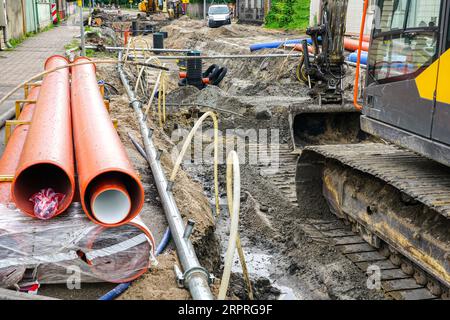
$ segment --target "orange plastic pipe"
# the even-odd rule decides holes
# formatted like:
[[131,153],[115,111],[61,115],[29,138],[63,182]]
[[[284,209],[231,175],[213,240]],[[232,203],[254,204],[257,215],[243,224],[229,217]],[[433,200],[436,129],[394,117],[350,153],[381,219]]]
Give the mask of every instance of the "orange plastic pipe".
[[[108,227],[114,227],[128,223],[139,214],[144,202],[144,190],[139,178],[134,170],[125,150],[113,125],[97,83],[95,66],[91,64],[72,67],[72,112],[73,130],[80,196],[83,208],[88,217],[96,223]],[[75,62],[89,61],[89,58],[78,58]],[[99,200],[98,209],[95,204]],[[126,211],[129,203],[129,212]]]
[[[294,46],[294,50],[297,51],[303,52],[303,45],[301,44],[297,44],[295,45]],[[308,46],[308,51],[310,54],[314,54],[315,51],[313,46]]]
[[[74,164],[70,102],[69,68],[65,68],[46,75],[43,80],[40,92],[16,173],[11,189],[12,198],[18,208],[30,216],[35,217],[33,204],[30,200],[31,196],[43,189],[52,188],[55,192],[65,194],[64,198],[58,207],[56,215],[60,214],[68,208],[72,201],[75,189]],[[62,56],[52,56],[45,63],[45,70],[66,66],[70,62]]]
[[367,52],[369,49],[369,42],[362,41],[362,43],[360,47],[360,40],[356,39],[346,38],[344,40],[344,45],[345,49],[352,52],[357,50],[361,47],[362,49],[362,50]]
[[[0,160],[0,175],[14,176],[16,171],[29,129],[29,125],[24,124],[22,125],[18,125],[13,131]],[[0,182],[0,203],[6,205],[11,202],[11,186],[12,182]],[[25,104],[19,117],[17,120],[24,121],[31,121],[35,108],[35,104]],[[27,97],[28,100],[37,100],[39,95],[40,88],[34,86]]]
[[364,42],[370,42],[371,40],[371,36],[369,35],[363,35],[362,37]]
[[367,11],[369,6],[369,0],[365,0],[364,2],[364,6],[361,24],[360,31],[359,43],[357,57],[357,61],[355,77],[354,92],[354,105],[357,110],[360,111],[363,109],[363,106],[359,104],[358,100],[359,90],[359,79],[360,75],[361,57],[363,46],[363,35],[365,27]]
[[[180,72],[179,75],[180,79],[184,79],[187,78],[187,72]],[[204,84],[208,84],[210,83],[210,79],[208,78],[202,78],[203,85]]]

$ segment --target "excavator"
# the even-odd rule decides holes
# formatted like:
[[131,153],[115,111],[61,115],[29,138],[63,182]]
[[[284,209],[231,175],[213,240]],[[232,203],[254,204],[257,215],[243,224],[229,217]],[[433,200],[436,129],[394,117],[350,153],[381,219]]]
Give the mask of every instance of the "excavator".
[[151,13],[155,13],[157,9],[157,5],[155,0],[142,0],[138,5],[138,7],[139,11],[145,13],[148,17]]
[[[299,209],[313,219],[333,215],[343,222],[393,265],[401,270],[423,288],[429,290],[435,298],[449,299],[450,274],[450,91],[448,87],[450,80],[450,0],[365,0],[360,39],[363,32],[369,4],[375,4],[364,86],[361,93],[359,89],[360,59],[357,64],[354,94],[354,113],[324,104],[313,114],[291,114],[291,134],[300,154],[297,164],[295,178],[297,201],[302,204]],[[340,84],[344,74],[342,67],[343,57],[332,55],[343,52],[343,20],[345,25],[348,0],[323,0],[319,25],[308,30],[317,48],[319,35],[323,46],[315,51],[311,60],[304,58],[303,75],[325,100],[339,101],[343,89]],[[323,118],[336,117],[335,108],[342,117],[341,125],[353,126],[356,120],[360,128],[350,130],[354,135],[348,141],[338,138],[339,132],[325,134]],[[409,282],[407,287],[395,290],[417,288]],[[383,263],[370,262],[384,270]],[[303,52],[309,52],[305,43]]]

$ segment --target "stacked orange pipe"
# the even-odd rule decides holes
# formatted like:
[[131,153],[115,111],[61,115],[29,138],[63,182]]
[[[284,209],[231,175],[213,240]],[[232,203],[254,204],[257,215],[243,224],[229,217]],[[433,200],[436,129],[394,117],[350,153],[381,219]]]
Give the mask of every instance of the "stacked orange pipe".
[[[11,135],[11,136],[0,159],[0,174],[7,176],[14,176],[19,162],[22,151],[28,133],[29,127],[27,123],[16,127]],[[11,182],[0,182],[0,203],[6,205],[11,202]],[[35,108],[35,103],[28,103],[23,106],[22,112],[17,120],[27,122],[31,121]],[[40,89],[39,87],[33,87],[26,99],[36,101],[39,95]]]
[[[65,195],[60,202],[54,215],[58,215],[65,211],[71,203],[74,195],[75,186],[74,171],[74,162],[71,119],[69,69],[65,68],[46,75],[43,80],[40,92],[16,173],[11,189],[12,199],[20,210],[29,215],[35,217],[33,201],[29,201],[33,195],[44,189],[51,188],[56,192]],[[66,66],[70,62],[61,56],[52,56],[45,62],[45,70]]]
[[[139,214],[144,202],[144,189],[129,159],[117,133],[112,123],[108,112],[106,108],[97,83],[95,66],[91,64],[72,67],[72,111],[73,131],[80,195],[83,208],[88,217],[96,223],[108,227],[116,227],[127,223]],[[90,61],[86,58],[78,58],[75,62]]]

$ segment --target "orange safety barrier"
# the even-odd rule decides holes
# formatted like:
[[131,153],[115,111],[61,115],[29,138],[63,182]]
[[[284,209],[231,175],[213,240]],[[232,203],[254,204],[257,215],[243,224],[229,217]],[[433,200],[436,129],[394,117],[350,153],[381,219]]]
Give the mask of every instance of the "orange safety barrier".
[[[44,77],[26,140],[22,152],[14,180],[11,187],[12,199],[20,210],[35,218],[34,207],[31,197],[43,189],[51,188],[55,191],[64,195],[53,215],[58,215],[65,211],[71,203],[74,195],[75,186],[74,169],[74,162],[70,108],[70,96],[69,69],[65,68],[49,74]],[[52,56],[45,62],[45,70],[66,66],[70,62],[61,56]]]
[[[7,144],[0,160],[0,175],[5,176],[14,176],[19,162],[22,151],[28,133],[29,127],[28,123],[16,126]],[[0,203],[6,205],[11,202],[11,189],[12,181],[0,181]],[[35,108],[35,103],[29,103],[24,105],[19,117],[17,120],[25,122],[30,122],[32,118]],[[40,87],[34,87],[26,98],[29,100],[37,100],[40,91]]]
[[[84,211],[91,220],[98,224],[108,227],[120,226],[129,222],[139,214],[144,202],[144,189],[130,161],[106,109],[97,83],[95,66],[91,64],[72,67],[72,110],[73,130],[79,187],[81,201]],[[75,62],[89,61],[89,58],[78,58]]]
[[360,70],[361,62],[361,57],[363,46],[363,37],[360,35],[363,35],[365,27],[367,11],[368,11],[369,4],[369,0],[365,0],[360,30],[359,45],[357,49],[358,50],[357,55],[357,61],[355,77],[354,92],[354,105],[357,110],[360,111],[363,109],[363,106],[358,103],[359,87]]

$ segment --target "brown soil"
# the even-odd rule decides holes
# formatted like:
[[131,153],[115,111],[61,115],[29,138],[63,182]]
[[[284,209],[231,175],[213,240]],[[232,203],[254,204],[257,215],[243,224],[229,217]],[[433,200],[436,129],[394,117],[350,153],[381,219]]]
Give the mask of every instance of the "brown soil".
[[118,299],[120,300],[187,300],[191,298],[188,291],[177,286],[174,270],[174,265],[178,263],[175,252],[172,250],[158,257],[158,266],[154,267],[137,281],[133,282],[132,286]]

